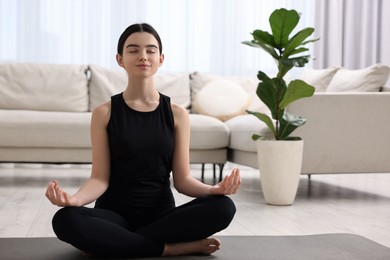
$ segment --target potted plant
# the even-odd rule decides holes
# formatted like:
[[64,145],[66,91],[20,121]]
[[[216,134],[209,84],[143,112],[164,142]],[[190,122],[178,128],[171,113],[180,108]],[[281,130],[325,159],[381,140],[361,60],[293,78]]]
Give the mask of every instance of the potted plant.
[[257,75],[260,82],[255,93],[269,109],[271,115],[252,111],[246,111],[265,123],[272,133],[271,139],[255,134],[251,138],[257,142],[257,149],[261,182],[266,203],[276,205],[291,205],[295,198],[298,186],[301,169],[303,149],[303,142],[302,138],[290,135],[294,130],[305,123],[305,119],[300,116],[292,115],[286,111],[287,106],[298,99],[313,96],[315,88],[299,79],[293,80],[287,85],[283,77],[294,67],[304,67],[311,55],[303,54],[309,50],[303,46],[319,39],[306,40],[314,32],[314,28],[306,28],[298,32],[290,38],[290,35],[299,22],[300,16],[295,10],[287,10],[282,8],[274,11],[269,18],[272,34],[258,29],[252,32],[253,40],[243,42],[243,44],[263,49],[275,59],[277,66],[277,76],[272,78],[260,70]]

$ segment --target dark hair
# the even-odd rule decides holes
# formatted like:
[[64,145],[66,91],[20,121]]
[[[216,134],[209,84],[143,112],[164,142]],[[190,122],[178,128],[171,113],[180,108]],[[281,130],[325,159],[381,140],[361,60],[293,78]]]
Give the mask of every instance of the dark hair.
[[118,54],[122,56],[125,42],[130,35],[137,32],[146,32],[152,34],[156,39],[157,40],[160,54],[162,53],[162,43],[159,35],[155,29],[150,25],[146,23],[141,23],[137,24],[134,24],[127,27],[121,35],[118,41],[117,52]]

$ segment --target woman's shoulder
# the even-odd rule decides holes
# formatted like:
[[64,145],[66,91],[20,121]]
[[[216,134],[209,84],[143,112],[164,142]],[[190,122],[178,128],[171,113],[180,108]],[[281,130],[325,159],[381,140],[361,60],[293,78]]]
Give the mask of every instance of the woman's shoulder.
[[96,119],[100,121],[105,122],[105,124],[107,124],[110,116],[111,110],[111,101],[108,101],[98,106],[93,110],[92,115],[92,120]]
[[172,102],[171,104],[171,108],[174,116],[175,125],[182,124],[185,122],[187,122],[189,119],[189,115],[187,110],[182,106],[178,104]]
[[99,113],[97,114],[105,113],[109,112],[111,109],[111,101],[107,101],[107,102],[101,104],[97,106],[97,107],[93,109],[93,113]]
[[171,103],[171,108],[174,114],[177,114],[182,116],[186,116],[188,115],[188,111],[182,106],[176,103],[172,102]]

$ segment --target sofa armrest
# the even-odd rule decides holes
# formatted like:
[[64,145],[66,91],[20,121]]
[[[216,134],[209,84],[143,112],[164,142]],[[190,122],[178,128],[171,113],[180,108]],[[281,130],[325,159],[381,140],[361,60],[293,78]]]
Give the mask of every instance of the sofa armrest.
[[304,141],[303,173],[321,173],[390,172],[390,162],[389,158],[390,150],[390,92],[330,93],[317,93],[312,97],[299,100],[288,107],[288,111],[295,115],[300,115],[307,119],[306,124],[296,130],[293,135],[302,137]]

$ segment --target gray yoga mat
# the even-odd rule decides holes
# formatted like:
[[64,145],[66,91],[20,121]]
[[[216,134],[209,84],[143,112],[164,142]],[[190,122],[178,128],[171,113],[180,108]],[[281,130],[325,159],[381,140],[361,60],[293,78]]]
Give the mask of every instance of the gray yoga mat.
[[[325,259],[334,260],[359,260],[376,259],[374,260],[390,259],[390,249],[375,242],[361,236],[350,234],[322,234],[318,235],[292,236],[220,236],[218,237],[222,242],[221,250],[210,256],[189,256],[154,258],[145,258],[148,260],[160,259],[167,260],[198,260],[202,259],[206,260],[210,259],[233,260],[258,260],[262,259],[289,260],[321,260]],[[60,241],[56,238],[0,238],[0,259],[9,260],[70,260],[89,259],[81,255],[80,251],[67,244]]]

